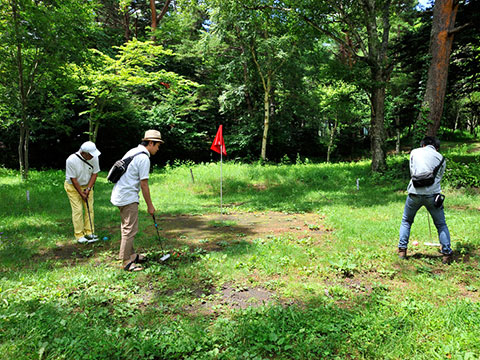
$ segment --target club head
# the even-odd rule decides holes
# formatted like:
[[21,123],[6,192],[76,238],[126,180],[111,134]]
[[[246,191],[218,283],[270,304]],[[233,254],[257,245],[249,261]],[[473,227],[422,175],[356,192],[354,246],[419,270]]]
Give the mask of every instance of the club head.
[[161,260],[162,262],[168,260],[166,259],[170,258],[170,254],[167,254],[163,256],[160,258],[160,262]]

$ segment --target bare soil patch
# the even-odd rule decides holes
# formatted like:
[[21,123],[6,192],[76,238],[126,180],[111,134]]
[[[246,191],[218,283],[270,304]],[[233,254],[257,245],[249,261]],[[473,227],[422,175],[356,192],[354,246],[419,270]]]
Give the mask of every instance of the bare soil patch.
[[181,244],[201,246],[207,250],[214,250],[220,247],[218,243],[222,241],[228,242],[268,236],[277,236],[289,234],[297,238],[310,237],[318,241],[328,230],[324,228],[322,215],[310,213],[298,214],[275,212],[236,212],[225,215],[216,214],[194,215],[171,215],[163,216],[157,220],[161,228],[160,234],[170,240]]

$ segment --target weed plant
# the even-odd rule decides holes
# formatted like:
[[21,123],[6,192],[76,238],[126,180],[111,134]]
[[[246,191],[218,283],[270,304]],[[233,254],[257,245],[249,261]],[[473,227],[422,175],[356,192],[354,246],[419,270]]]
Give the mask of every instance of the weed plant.
[[[109,202],[112,185],[106,182],[106,173],[101,173],[95,187],[95,232],[109,240],[87,245],[76,244],[73,239],[70,207],[63,187],[64,171],[31,171],[29,181],[23,182],[17,171],[0,168],[0,359],[394,359],[480,359],[480,333],[479,208],[478,188],[461,185],[449,174],[444,183],[446,218],[455,252],[455,261],[449,266],[442,265],[436,249],[422,244],[437,241],[435,228],[424,209],[420,210],[412,228],[411,241],[417,240],[421,245],[409,248],[410,259],[400,261],[395,254],[408,180],[408,156],[404,154],[388,158],[389,169],[382,175],[371,175],[369,161],[330,164],[250,165],[227,162],[223,164],[223,202],[220,210],[220,165],[216,163],[194,165],[187,163],[153,170],[150,181],[152,197],[159,219],[205,217],[204,232],[198,239],[179,236],[161,237],[166,248],[163,252],[142,199],[136,247],[143,249],[155,260],[168,251],[172,256],[166,263],[150,261],[142,273],[126,273],[116,258],[119,245],[119,213]],[[279,212],[294,217],[314,213],[317,223],[305,223],[302,237],[289,232],[255,235],[234,231],[240,224],[210,219],[221,211],[225,214],[265,214]],[[464,146],[448,142],[444,149],[448,170],[478,164],[478,153],[472,151],[474,144]],[[225,295],[225,289],[231,290],[233,299],[258,289],[268,294],[268,299],[254,306],[237,307]]]

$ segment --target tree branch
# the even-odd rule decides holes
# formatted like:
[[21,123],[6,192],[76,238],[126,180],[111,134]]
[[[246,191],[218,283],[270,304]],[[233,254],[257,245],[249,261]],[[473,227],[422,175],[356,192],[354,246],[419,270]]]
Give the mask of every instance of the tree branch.
[[163,18],[166,13],[171,2],[171,0],[166,0],[164,5],[160,14],[158,14],[157,19],[157,23]]
[[471,25],[473,24],[469,23],[471,22],[467,23],[461,26],[455,28],[449,31],[448,30],[448,34],[449,36],[453,35],[458,32]]
[[264,76],[261,70],[261,68],[256,57],[255,51],[253,46],[249,44],[248,46],[249,46],[253,59],[254,62],[258,70],[260,77],[261,77],[262,85],[264,89],[264,91],[267,91],[267,87],[266,85]]

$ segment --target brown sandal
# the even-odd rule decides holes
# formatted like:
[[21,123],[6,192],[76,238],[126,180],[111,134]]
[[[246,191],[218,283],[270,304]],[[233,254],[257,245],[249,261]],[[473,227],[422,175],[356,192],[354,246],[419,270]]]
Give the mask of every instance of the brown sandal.
[[124,270],[127,271],[131,272],[142,271],[143,269],[144,268],[140,266],[133,261],[131,261],[124,266]]

